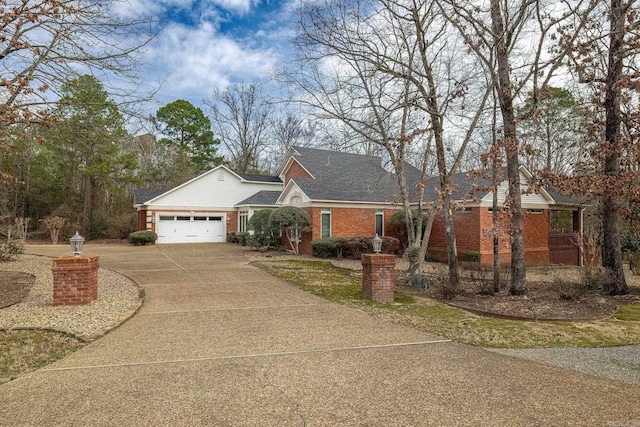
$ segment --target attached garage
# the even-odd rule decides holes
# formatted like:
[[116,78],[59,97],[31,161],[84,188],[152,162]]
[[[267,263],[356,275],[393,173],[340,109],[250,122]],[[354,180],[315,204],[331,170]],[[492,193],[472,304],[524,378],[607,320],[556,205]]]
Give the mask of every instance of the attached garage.
[[225,242],[224,220],[224,216],[194,215],[168,215],[160,214],[156,226],[156,232],[158,236],[158,243],[192,243],[215,242]]

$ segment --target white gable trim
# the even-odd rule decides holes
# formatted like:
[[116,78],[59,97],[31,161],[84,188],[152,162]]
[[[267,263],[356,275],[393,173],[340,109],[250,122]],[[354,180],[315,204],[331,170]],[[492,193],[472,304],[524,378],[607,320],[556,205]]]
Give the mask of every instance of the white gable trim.
[[[557,202],[541,187],[539,187],[538,192],[534,192],[530,194],[521,194],[521,207],[524,209],[549,209],[550,205],[553,205]],[[499,183],[497,190],[498,194],[498,205],[503,206],[508,196],[508,180],[506,179]],[[521,189],[525,192],[533,177],[533,176],[525,167],[520,167],[520,175]],[[482,207],[489,207],[493,206],[493,193],[488,191],[481,199],[479,205]]]
[[286,156],[278,170],[277,175],[284,181],[286,173],[294,162],[298,164],[312,179],[316,179],[303,164],[297,159],[292,156],[300,154],[293,149],[289,149],[291,150],[287,154],[288,158]]
[[[519,170],[521,178],[524,175],[527,181],[530,182],[534,180],[534,177],[532,173],[524,166],[520,166]],[[555,204],[557,203],[553,197],[544,189],[541,185],[538,189],[539,194],[542,194],[545,199],[549,202],[551,203],[548,204]]]
[[312,201],[297,184],[293,178],[287,184],[279,197],[276,202],[276,204],[281,205],[289,205],[292,197],[297,195],[301,197],[303,204],[308,204]]

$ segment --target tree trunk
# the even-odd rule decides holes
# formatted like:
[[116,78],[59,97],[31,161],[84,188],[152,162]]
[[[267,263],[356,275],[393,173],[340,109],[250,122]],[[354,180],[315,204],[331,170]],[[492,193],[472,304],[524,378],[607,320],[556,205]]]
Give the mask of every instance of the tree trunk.
[[[608,146],[605,151],[604,166],[605,179],[616,180],[620,175],[621,170],[620,159],[621,154],[619,144],[621,121],[620,94],[620,84],[623,78],[623,38],[625,30],[625,12],[620,0],[611,0],[609,49],[606,92],[604,104],[606,119],[605,138]],[[603,209],[602,213],[603,227],[603,240],[602,263],[611,275],[611,283],[607,285],[605,290],[610,294],[615,295],[625,294],[629,291],[624,274],[618,228],[618,221],[620,205],[618,201],[619,197],[614,194],[605,192],[603,196]]]
[[419,255],[411,275],[417,271],[421,271],[427,252],[433,223],[434,219],[434,210],[431,210],[427,213],[428,217],[419,251]]
[[507,171],[507,177],[509,185],[509,209],[511,228],[511,279],[510,294],[515,295],[523,295],[527,293],[524,251],[523,226],[523,218],[521,208],[521,195],[519,171],[520,164],[518,153],[518,144],[516,136],[516,126],[513,102],[513,88],[510,77],[510,68],[508,52],[508,47],[506,43],[502,12],[500,7],[501,3],[499,0],[491,0],[491,12],[493,36],[496,46],[496,57],[498,68],[498,80],[496,89],[503,119],[504,143],[506,155]]
[[494,293],[498,293],[500,290],[500,261],[499,238],[499,221],[497,183],[496,159],[492,163],[493,192],[492,203],[493,210],[492,215],[493,239],[493,289]]
[[449,288],[453,290],[457,289],[459,282],[459,271],[457,249],[456,239],[455,235],[454,222],[451,203],[451,196],[446,192],[443,196],[443,207],[442,211],[446,234],[449,275]]

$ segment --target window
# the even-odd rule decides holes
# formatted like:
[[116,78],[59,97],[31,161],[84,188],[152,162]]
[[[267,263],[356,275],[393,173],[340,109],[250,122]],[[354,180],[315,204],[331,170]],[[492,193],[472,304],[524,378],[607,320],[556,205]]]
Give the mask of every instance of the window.
[[[465,212],[467,213],[472,212],[473,207],[465,207],[459,210],[461,212]],[[491,207],[490,209],[492,209]]]
[[248,217],[248,211],[240,211],[238,217],[238,231],[241,232],[245,232],[247,231]]
[[194,219],[194,221],[206,221],[207,219],[207,217],[205,216],[195,216]]
[[543,213],[543,209],[528,209],[527,212],[531,214],[541,214]]
[[375,231],[378,235],[379,236],[383,236],[384,234],[384,211],[382,210],[378,210],[376,211],[375,222]]
[[190,221],[191,219],[191,217],[189,216],[177,216],[176,219],[178,221]]
[[211,221],[222,221],[222,217],[220,216],[216,216],[214,217],[208,217],[208,220]]
[[161,215],[159,218],[160,221],[172,221],[176,218],[173,216],[165,216]]
[[331,236],[331,209],[322,209],[321,214],[321,237],[323,238],[327,238]]

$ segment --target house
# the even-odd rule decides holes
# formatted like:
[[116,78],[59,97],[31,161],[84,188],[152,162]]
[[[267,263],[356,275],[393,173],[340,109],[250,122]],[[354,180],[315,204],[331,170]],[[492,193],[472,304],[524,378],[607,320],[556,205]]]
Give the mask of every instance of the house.
[[[388,162],[379,157],[294,146],[286,154],[276,176],[239,174],[224,166],[219,166],[173,189],[166,191],[137,191],[135,199],[139,229],[154,230],[158,235],[158,243],[205,242],[223,242],[228,232],[247,231],[247,222],[255,211],[289,205],[305,209],[312,218],[311,231],[303,234],[299,249],[303,253],[312,254],[311,241],[322,237],[339,236],[396,236],[396,231],[390,224],[390,217],[402,207],[398,182]],[[538,191],[523,194],[525,257],[527,264],[537,265],[553,263],[579,264],[577,248],[571,242],[573,231],[581,231],[581,207],[570,200],[540,187]],[[459,255],[469,251],[481,252],[483,263],[492,263],[493,244],[491,235],[493,197],[488,179],[458,173],[452,181],[457,190],[453,197],[459,207],[454,214]],[[446,260],[445,233],[441,218],[435,217],[428,251],[435,259]],[[421,178],[420,171],[405,162],[405,174],[411,202],[418,203],[417,184]],[[552,217],[559,212],[569,219],[570,227],[560,240],[554,240],[551,228]],[[424,201],[435,200],[437,180],[429,180],[424,190]],[[507,233],[503,231],[501,239],[501,258],[508,260],[510,256]],[[520,168],[521,185],[525,191],[533,178],[525,168]],[[498,189],[498,203],[503,206],[507,193],[507,182],[502,182]],[[505,231],[508,227],[508,215],[504,211],[500,215]]]
[[272,205],[282,189],[282,181],[277,177],[236,173],[224,165],[220,165],[205,173],[179,186],[167,191],[159,190],[137,190],[134,196],[134,204],[138,213],[138,230],[154,230],[158,236],[158,243],[224,242],[228,231],[241,229],[245,230],[248,219],[254,211]]

